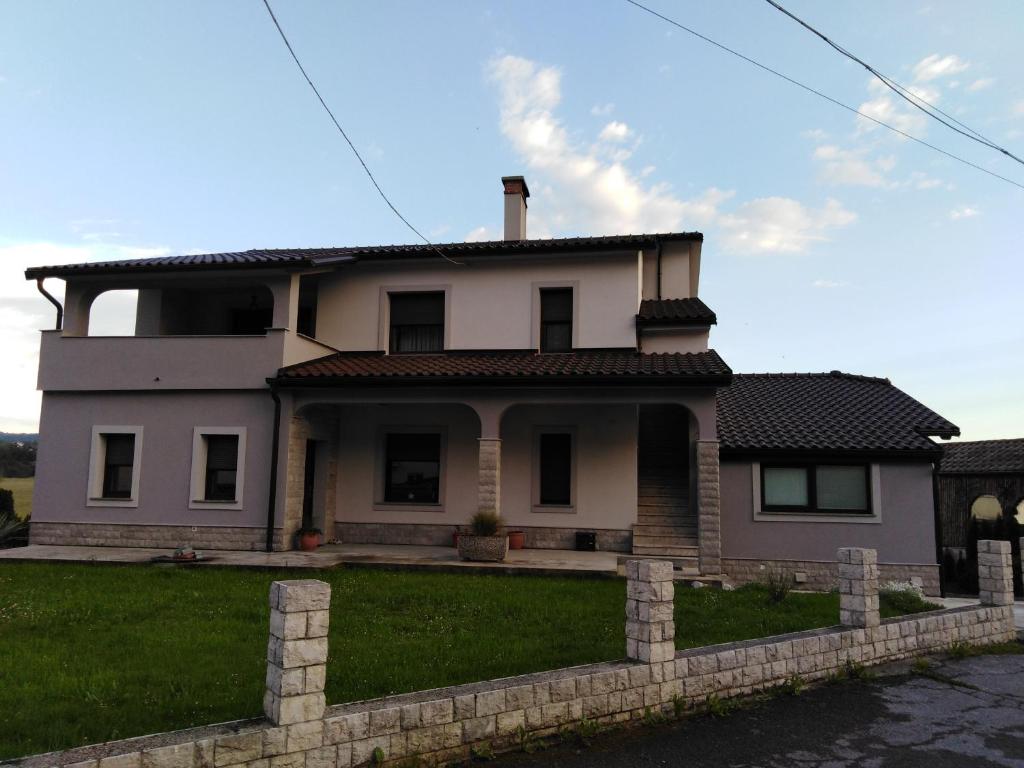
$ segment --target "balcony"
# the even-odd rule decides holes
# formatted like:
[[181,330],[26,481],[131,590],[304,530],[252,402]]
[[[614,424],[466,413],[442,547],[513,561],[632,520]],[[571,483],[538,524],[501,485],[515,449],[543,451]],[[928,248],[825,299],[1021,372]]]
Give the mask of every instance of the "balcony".
[[270,329],[262,335],[154,336],[63,336],[60,331],[42,331],[38,386],[43,391],[145,390],[149,391],[172,390],[245,389],[266,388],[265,380],[284,365],[329,354],[334,350],[315,341],[283,329]]

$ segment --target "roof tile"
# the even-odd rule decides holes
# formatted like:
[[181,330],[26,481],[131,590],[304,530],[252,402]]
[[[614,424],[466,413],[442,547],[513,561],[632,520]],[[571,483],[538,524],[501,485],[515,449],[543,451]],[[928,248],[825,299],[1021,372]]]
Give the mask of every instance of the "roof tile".
[[660,324],[671,325],[702,325],[717,324],[716,314],[700,299],[696,297],[678,299],[657,299],[641,301],[637,319],[638,325],[656,325]]
[[939,469],[940,473],[962,474],[1016,473],[1024,475],[1024,438],[1012,439],[949,443],[943,447],[943,455]]

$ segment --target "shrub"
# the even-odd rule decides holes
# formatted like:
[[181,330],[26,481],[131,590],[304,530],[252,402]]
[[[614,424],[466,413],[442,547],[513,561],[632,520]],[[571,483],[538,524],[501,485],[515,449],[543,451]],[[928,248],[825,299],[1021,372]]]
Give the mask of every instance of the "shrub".
[[909,585],[911,589],[892,589],[889,584],[882,586],[879,596],[880,602],[891,613],[895,615],[903,615],[923,612],[938,609],[940,606],[927,601],[915,586]]
[[768,591],[769,599],[772,604],[778,604],[783,602],[791,590],[793,583],[793,575],[782,569],[770,568],[766,572],[762,582]]
[[13,516],[15,513],[15,509],[13,491],[6,489],[0,489],[0,515],[7,513],[11,514]]
[[471,534],[479,536],[492,536],[497,535],[501,525],[500,517],[497,513],[490,511],[478,511],[471,519],[470,524]]
[[26,545],[27,541],[29,525],[29,519],[21,520],[14,514],[13,509],[8,512],[0,512],[0,548],[20,546]]

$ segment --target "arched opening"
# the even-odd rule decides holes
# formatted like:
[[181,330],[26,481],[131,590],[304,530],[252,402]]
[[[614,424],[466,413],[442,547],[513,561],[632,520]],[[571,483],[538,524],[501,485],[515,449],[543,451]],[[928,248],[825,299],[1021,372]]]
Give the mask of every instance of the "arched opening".
[[1015,519],[1018,525],[1024,526],[1024,497],[1015,505]]
[[1002,508],[997,497],[990,494],[978,496],[971,505],[970,514],[972,519],[981,522],[986,522],[998,520],[1002,515]]
[[110,290],[102,293],[92,302],[89,313],[89,336],[135,336],[136,316],[139,292],[135,290]]

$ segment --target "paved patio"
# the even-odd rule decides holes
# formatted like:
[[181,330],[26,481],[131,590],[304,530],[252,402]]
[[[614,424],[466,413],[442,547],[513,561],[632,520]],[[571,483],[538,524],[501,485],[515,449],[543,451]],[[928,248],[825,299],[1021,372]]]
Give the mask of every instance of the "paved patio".
[[[511,550],[503,563],[482,563],[461,561],[453,547],[358,544],[327,544],[312,552],[293,551],[268,553],[247,551],[199,550],[204,558],[197,563],[187,563],[183,567],[200,567],[207,565],[258,568],[280,568],[325,569],[348,565],[397,569],[417,569],[451,571],[485,571],[503,573],[521,573],[596,576],[616,576],[619,552],[581,552],[566,550]],[[0,561],[59,561],[85,563],[115,563],[138,564],[166,563],[171,550],[145,548],[39,545],[0,550]]]

